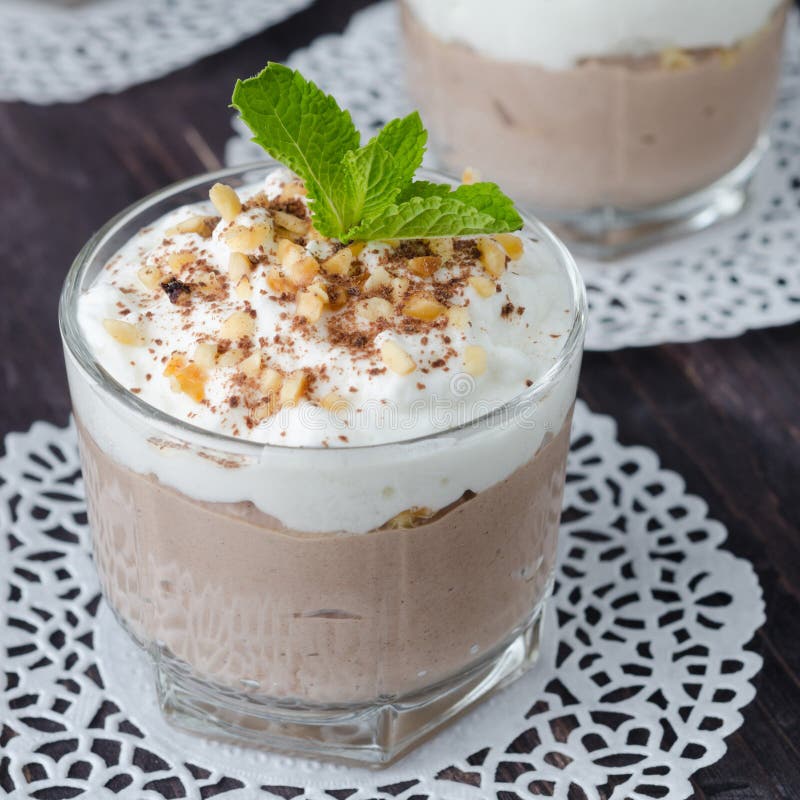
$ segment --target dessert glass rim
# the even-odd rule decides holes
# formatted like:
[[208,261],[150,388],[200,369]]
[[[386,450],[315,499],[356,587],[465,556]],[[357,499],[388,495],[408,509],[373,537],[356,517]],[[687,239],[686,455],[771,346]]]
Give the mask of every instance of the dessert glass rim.
[[[146,418],[149,424],[168,429],[174,436],[176,431],[186,438],[203,440],[206,446],[244,456],[259,456],[268,450],[283,451],[299,450],[327,452],[364,451],[428,441],[486,426],[535,401],[548,390],[571,363],[576,351],[582,347],[587,320],[587,300],[584,282],[572,254],[545,224],[518,208],[525,224],[520,234],[526,229],[534,231],[538,242],[544,243],[554,254],[569,279],[575,311],[573,324],[553,364],[530,386],[497,407],[457,425],[414,437],[397,439],[364,445],[300,446],[260,442],[209,430],[176,417],[139,398],[115,379],[101,364],[86,341],[78,321],[78,302],[81,295],[81,282],[97,251],[124,226],[155,205],[177,195],[227,178],[246,177],[250,173],[286,167],[274,159],[266,159],[199,174],[173,183],[151,193],[121,210],[91,236],[75,258],[66,276],[59,300],[58,315],[60,335],[65,346],[81,370],[130,411]],[[418,171],[419,177],[454,186],[460,182],[454,177],[433,169],[423,168]]]

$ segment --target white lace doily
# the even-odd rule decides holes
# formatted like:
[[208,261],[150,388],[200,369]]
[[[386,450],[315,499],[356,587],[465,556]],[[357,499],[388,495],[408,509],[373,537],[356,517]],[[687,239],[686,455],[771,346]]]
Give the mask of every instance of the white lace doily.
[[225,48],[309,5],[311,0],[134,0],[0,0],[0,100],[43,104],[79,101],[101,92],[116,92],[163,75]]
[[[687,239],[642,252],[610,264],[580,258],[579,262],[587,285],[591,313],[586,349],[599,350],[737,336],[749,329],[786,324],[800,320],[800,15],[792,12],[777,113],[772,124],[773,145],[757,176],[754,203],[738,218]],[[404,83],[397,12],[392,4],[383,3],[360,12],[342,35],[324,35],[306,49],[296,52],[288,62],[331,92],[353,113],[354,118],[365,134],[372,135],[384,122],[411,110]],[[226,155],[229,164],[244,163],[264,155],[262,150],[248,141],[249,134],[236,122],[237,135],[228,144]]]
[[85,507],[74,431],[37,422],[27,434],[9,434],[0,467],[0,592],[5,602],[0,630],[5,685],[0,700],[0,786],[15,796],[45,797],[47,789],[60,789],[56,796],[161,798],[218,796],[237,800],[264,797],[365,800],[371,798],[478,800],[495,796],[577,798],[683,798],[691,795],[690,774],[722,757],[726,737],[743,722],[738,710],[755,696],[750,680],[762,664],[760,657],[744,648],[764,619],[761,593],[752,565],[719,548],[727,533],[721,524],[708,518],[706,503],[686,493],[681,477],[660,468],[656,454],[645,448],[620,446],[612,419],[593,414],[580,402],[576,409],[555,593],[546,615],[541,657],[536,669],[383,772],[331,765],[216,744],[168,729],[157,711],[151,676],[143,658],[117,626],[101,598],[88,547]]

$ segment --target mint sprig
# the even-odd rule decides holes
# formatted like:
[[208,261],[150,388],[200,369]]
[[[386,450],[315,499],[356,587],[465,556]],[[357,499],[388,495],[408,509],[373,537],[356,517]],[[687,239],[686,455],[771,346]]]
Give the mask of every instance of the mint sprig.
[[271,61],[259,75],[236,84],[231,102],[253,133],[253,140],[305,181],[314,224],[321,234],[344,242],[388,238],[414,238],[497,233],[518,230],[523,223],[511,200],[493,183],[466,184],[453,190],[447,185],[413,180],[422,161],[428,136],[417,112],[390,122],[363,147],[350,114],[298,72]]

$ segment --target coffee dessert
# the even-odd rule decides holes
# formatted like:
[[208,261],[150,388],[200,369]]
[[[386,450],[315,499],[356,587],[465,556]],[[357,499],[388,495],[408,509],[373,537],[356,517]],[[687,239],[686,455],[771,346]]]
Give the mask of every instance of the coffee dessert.
[[781,46],[787,3],[782,0],[631,0],[610,5],[594,1],[504,0],[490,4],[475,0],[403,0],[403,18],[407,48],[408,88],[432,131],[440,161],[453,170],[470,163],[536,211],[558,220],[592,209],[614,209],[631,212],[657,207],[701,190],[736,169],[753,150],[766,127],[777,89]]
[[[135,236],[108,264],[79,302],[79,322],[99,361],[120,384],[148,404],[198,427],[250,441],[296,450],[294,469],[271,468],[268,447],[258,467],[193,459],[151,439],[129,453],[117,427],[100,428],[101,411],[77,406],[98,562],[107,595],[140,640],[158,641],[207,677],[238,689],[254,682],[276,697],[348,703],[382,695],[399,695],[448,676],[469,657],[487,653],[527,620],[546,591],[554,559],[573,387],[550,399],[518,464],[487,451],[478,477],[457,447],[425,473],[376,453],[374,468],[360,448],[433,435],[444,425],[464,423],[523,392],[553,365],[576,318],[568,277],[538,252],[537,242],[518,236],[361,243],[342,248],[314,234],[300,183],[278,170],[260,187],[213,189],[238,211],[234,215],[210,205],[179,209]],[[316,449],[304,456],[301,448],[358,449],[359,466],[330,475],[315,470]],[[339,657],[319,657],[327,643]]]
[[[123,625],[156,662],[164,707],[198,727],[217,726],[237,736],[299,750],[384,761],[477,697],[533,663],[543,603],[552,583],[571,416],[582,345],[583,297],[573,264],[547,230],[531,222],[517,232],[351,238],[325,235],[321,186],[275,164],[203,179],[134,210],[92,244],[62,309],[69,377],[80,442],[96,561],[105,596]],[[453,188],[430,174],[402,192],[417,198],[385,206],[381,223],[367,217],[358,222],[361,232],[398,216],[400,233],[453,224],[492,228],[517,215],[492,185]],[[185,202],[197,188],[209,199]],[[439,210],[447,211],[444,223],[432,221]]]

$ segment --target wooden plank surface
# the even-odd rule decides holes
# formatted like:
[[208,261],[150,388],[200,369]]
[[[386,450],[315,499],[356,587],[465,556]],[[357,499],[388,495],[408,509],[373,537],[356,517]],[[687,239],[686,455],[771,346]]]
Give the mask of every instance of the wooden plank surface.
[[[712,515],[728,526],[730,550],[753,561],[765,591],[768,621],[751,646],[765,657],[756,699],[744,712],[745,725],[729,742],[729,751],[721,761],[697,774],[694,783],[698,797],[727,799],[800,797],[800,408],[800,325],[750,333],[735,339],[586,355],[580,393],[594,411],[614,415],[622,443],[646,445],[659,452],[663,465],[683,475],[689,491],[707,499]],[[57,298],[66,269],[90,234],[110,216],[141,196],[180,178],[218,166],[231,129],[227,104],[235,78],[256,72],[267,59],[280,60],[321,33],[342,30],[352,12],[368,4],[368,0],[321,0],[312,8],[230,50],[154,82],[111,96],[101,96],[80,104],[37,107],[21,104],[0,104],[0,299],[0,432],[26,429],[38,418],[64,424],[69,408],[56,319]]]

